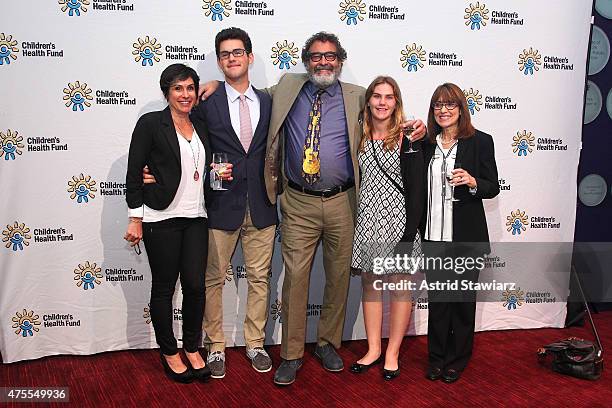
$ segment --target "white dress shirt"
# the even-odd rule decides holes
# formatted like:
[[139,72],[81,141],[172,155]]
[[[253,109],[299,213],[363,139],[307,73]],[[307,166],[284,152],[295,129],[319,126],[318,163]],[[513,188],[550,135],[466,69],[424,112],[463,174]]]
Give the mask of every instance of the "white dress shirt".
[[[241,94],[225,81],[225,86],[228,102],[231,123],[234,130],[240,140],[240,126],[239,103],[239,98]],[[249,83],[248,87],[245,93],[244,93],[249,110],[253,134],[254,134],[260,117],[260,102],[258,97],[250,83]]]
[[[197,133],[194,128],[191,142],[187,141],[183,136],[176,132],[180,150],[181,170],[181,179],[176,193],[173,200],[167,208],[162,210],[158,210],[152,209],[145,205],[129,210],[129,217],[142,217],[144,222],[155,222],[167,219],[181,217],[186,218],[207,217],[204,196],[204,181],[207,170],[205,167],[205,149]],[[194,180],[194,174],[196,170],[193,163],[197,161],[197,170],[199,174],[199,180]]]
[[439,241],[452,242],[452,228],[453,206],[452,200],[447,199],[452,193],[449,183],[444,174],[445,169],[454,169],[457,149],[457,141],[448,149],[443,149],[440,134],[436,139],[436,148],[427,169],[428,182],[427,213],[427,220],[425,234],[425,239],[433,241]]

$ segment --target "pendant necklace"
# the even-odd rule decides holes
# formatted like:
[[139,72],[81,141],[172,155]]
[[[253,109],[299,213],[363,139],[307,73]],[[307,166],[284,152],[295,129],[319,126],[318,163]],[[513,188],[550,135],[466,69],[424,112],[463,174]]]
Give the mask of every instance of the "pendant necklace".
[[[200,177],[198,170],[199,157],[200,151],[199,145],[196,139],[195,143],[197,147],[197,158],[192,146],[191,141],[189,141],[189,145],[192,152],[192,158],[194,161],[194,169],[195,169],[193,177],[194,181],[198,181]],[[192,136],[192,140],[194,139]]]
[[[197,153],[197,158],[192,145],[191,141],[194,139],[195,131],[195,130],[192,123],[190,123],[191,127],[193,131],[191,140],[188,140],[183,136],[188,142],[190,148],[192,152],[192,158],[194,161],[194,173],[193,178],[196,182],[199,180],[200,176],[198,169],[198,167],[200,151],[199,145],[196,139]],[[180,128],[176,122],[175,123],[176,127]]]

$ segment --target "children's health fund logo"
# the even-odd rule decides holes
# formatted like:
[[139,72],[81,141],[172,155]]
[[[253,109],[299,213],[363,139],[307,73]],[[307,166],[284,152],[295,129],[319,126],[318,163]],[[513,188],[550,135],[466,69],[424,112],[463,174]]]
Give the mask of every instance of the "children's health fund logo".
[[0,33],[0,65],[9,65],[13,59],[13,61],[17,59],[17,54],[19,50],[17,47],[17,41],[13,39],[12,35],[5,35],[4,33]]
[[433,51],[427,52],[422,45],[418,45],[415,43],[408,44],[400,51],[400,58],[401,66],[409,72],[417,72],[422,69],[427,65],[436,67],[459,68],[463,66],[463,60],[456,52],[440,51]]
[[87,261],[85,263],[79,264],[77,268],[74,269],[74,279],[76,286],[85,290],[91,289],[95,289],[95,285],[101,285],[103,276],[101,272],[101,268],[96,265],[98,264]]
[[22,143],[23,141],[23,137],[18,135],[17,131],[12,132],[9,128],[6,133],[0,132],[0,161],[2,158],[4,162],[14,161],[18,156],[23,155],[21,150],[26,146]]
[[475,115],[483,108],[486,110],[517,110],[517,104],[512,97],[505,95],[491,95],[489,94],[485,95],[481,94],[479,90],[474,88],[469,88],[469,90],[465,89],[463,91],[466,98],[467,104],[471,115]]
[[468,7],[465,10],[464,18],[466,27],[468,27],[473,31],[478,31],[487,26],[487,24],[494,25],[524,26],[524,19],[520,17],[519,13],[515,11],[499,10],[493,10],[490,12],[485,3],[477,2],[475,3],[470,3]]
[[570,63],[570,59],[564,56],[546,55],[542,56],[538,49],[534,49],[533,47],[529,47],[529,49],[523,49],[518,56],[518,65],[519,71],[523,73],[526,76],[532,76],[542,68],[545,70],[568,71],[574,71],[574,64]]
[[70,194],[70,199],[74,200],[78,203],[88,203],[90,199],[94,199],[97,188],[95,187],[96,181],[92,179],[90,175],[85,176],[81,172],[79,176],[73,176],[68,182],[68,188],[67,190]]
[[5,248],[9,249],[15,252],[24,250],[24,247],[30,246],[28,241],[33,237],[29,234],[30,230],[24,223],[20,223],[16,220],[13,225],[7,224],[6,229],[2,231],[3,239],[2,237],[2,242],[5,243]]
[[234,1],[234,7],[232,7],[232,0],[203,0],[202,8],[204,11],[204,15],[212,20],[221,22],[226,18],[230,17],[232,11],[236,15],[259,16],[274,16],[275,11],[274,8],[270,7],[267,2],[261,1],[256,1],[240,0]]
[[295,46],[295,42],[290,42],[287,40],[276,42],[276,45],[271,48],[272,53],[269,57],[272,59],[273,65],[278,66],[278,69],[282,70],[284,69],[288,70],[297,65],[297,61],[299,58],[299,48]]
[[511,211],[509,215],[506,218],[506,230],[513,235],[519,236],[527,230],[527,228],[534,229],[561,229],[561,222],[557,221],[556,217],[552,216],[529,216],[525,210],[518,209],[515,211]]
[[87,13],[90,8],[96,11],[126,12],[130,12],[134,11],[134,6],[131,1],[125,0],[58,0],[58,3],[62,12],[66,13],[69,17],[78,17],[82,15],[81,13]]
[[23,309],[23,311],[15,313],[11,320],[13,322],[11,327],[15,330],[15,334],[24,338],[27,337],[31,337],[40,330],[37,326],[41,326],[40,317],[32,310]]
[[535,151],[548,152],[568,152],[568,145],[564,142],[562,138],[558,138],[536,137],[531,131],[525,130],[520,130],[513,136],[511,145],[512,151],[518,157],[526,157]]
[[374,4],[367,5],[366,3],[361,0],[344,0],[340,2],[338,12],[340,21],[344,22],[347,26],[355,26],[360,22],[364,21],[366,17],[372,20],[403,21],[406,17],[406,13],[397,6],[390,6]]

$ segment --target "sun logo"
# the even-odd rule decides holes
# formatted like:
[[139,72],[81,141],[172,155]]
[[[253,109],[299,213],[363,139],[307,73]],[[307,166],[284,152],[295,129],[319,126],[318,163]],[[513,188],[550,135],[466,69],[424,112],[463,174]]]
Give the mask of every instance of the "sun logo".
[[74,280],[77,281],[75,286],[79,287],[83,286],[84,290],[92,289],[96,288],[94,284],[99,285],[102,283],[99,279],[103,278],[100,267],[95,263],[90,264],[87,260],[83,265],[79,264],[78,268],[74,269]]
[[298,58],[298,54],[299,48],[294,46],[294,42],[289,43],[286,39],[282,42],[276,42],[276,46],[271,47],[272,52],[271,57],[273,61],[273,65],[278,65],[278,69],[290,69],[292,64],[293,66],[297,65],[296,60]]
[[230,13],[226,10],[232,10],[231,4],[231,0],[203,0],[204,4],[202,7],[205,11],[205,16],[207,17],[211,16],[212,21],[222,21],[224,16],[229,17]]
[[400,60],[402,63],[402,68],[407,68],[408,72],[414,71],[415,72],[420,68],[424,66],[422,62],[426,61],[425,57],[426,51],[420,45],[418,46],[414,43],[411,45],[406,45],[405,48],[401,51],[401,55]]
[[525,156],[533,151],[532,147],[536,146],[534,142],[535,138],[532,134],[532,132],[528,132],[525,130],[521,133],[519,130],[516,135],[517,136],[513,136],[513,141],[512,145],[513,149],[513,153],[517,153],[518,156]]
[[91,103],[87,102],[94,99],[91,95],[92,91],[89,87],[88,89],[86,82],[81,84],[78,80],[74,83],[68,83],[68,88],[64,88],[63,91],[64,95],[62,99],[66,101],[65,106],[69,108],[72,104],[72,111],[78,111],[76,110],[84,111],[84,105],[91,108]]
[[517,211],[512,211],[510,215],[506,217],[506,221],[507,231],[512,233],[512,235],[519,235],[523,232],[526,231],[526,227],[528,223],[528,215],[526,215],[525,211],[521,211],[520,209],[515,210]]
[[0,158],[4,157],[4,161],[15,160],[16,156],[14,155],[20,155],[23,153],[20,149],[24,148],[24,144],[22,143],[23,137],[19,136],[17,131],[13,132],[9,129],[5,134],[0,131]]
[[13,39],[11,35],[5,36],[5,33],[0,33],[0,65],[10,64],[11,60],[16,60],[17,58],[16,52],[17,54],[20,50],[16,47],[17,41]]
[[157,39],[146,36],[144,39],[138,38],[136,42],[133,43],[133,49],[132,54],[135,55],[135,62],[141,62],[142,66],[153,66],[153,61],[158,62],[160,61],[159,55],[163,54],[160,50],[162,44],[157,43]]
[[507,290],[502,293],[503,307],[509,310],[516,310],[516,308],[522,306],[525,299],[524,295],[524,291],[520,290],[520,286],[517,290]]
[[471,87],[469,91],[463,90],[467,102],[468,108],[471,114],[474,115],[476,111],[480,111],[480,107],[482,104],[482,95],[480,95],[478,90],[475,90]]
[[535,51],[531,46],[529,50],[524,49],[522,53],[519,54],[519,61],[518,59],[519,70],[523,72],[525,76],[526,75],[534,75],[534,70],[538,71],[541,64],[541,56],[536,48]]
[[35,332],[39,332],[39,328],[35,326],[40,326],[39,316],[33,313],[35,311],[28,311],[24,308],[22,313],[16,311],[16,315],[10,319],[14,322],[11,328],[17,329],[14,333],[23,337],[33,336]]
[[58,4],[62,5],[61,9],[64,13],[68,10],[68,16],[75,16],[73,15],[80,16],[80,11],[87,12],[86,6],[90,5],[90,0],[58,0]]
[[16,220],[12,226],[7,224],[7,229],[2,231],[3,239],[2,237],[2,242],[6,242],[5,247],[10,249],[12,245],[12,251],[24,250],[24,246],[29,246],[28,240],[31,239],[30,230],[24,223],[19,224]]
[[95,188],[96,181],[92,179],[89,175],[85,176],[82,172],[79,176],[80,177],[74,176],[68,182],[68,187],[67,192],[70,192],[70,199],[74,199],[77,198],[77,203],[88,203],[90,197],[92,200],[96,196],[92,193],[98,190]]
[[270,314],[271,314],[274,321],[278,320],[279,323],[282,323],[282,314],[281,316],[282,308],[282,303],[277,298],[271,306]]
[[150,302],[147,307],[144,307],[143,312],[144,310],[143,317],[145,319],[145,324],[150,324],[151,322],[151,317],[150,306]]
[[230,263],[227,268],[226,271],[225,279],[227,282],[231,282],[233,279],[234,274],[233,271],[233,267],[231,263]]
[[363,21],[366,13],[366,4],[361,1],[363,0],[348,0],[346,1],[341,1],[339,5],[340,7],[339,12],[341,21],[346,21],[346,25],[357,25],[358,21]]
[[475,5],[470,3],[468,8],[465,9],[465,13],[466,13],[464,17],[466,26],[471,26],[471,30],[480,30],[481,26],[486,26],[487,22],[485,21],[489,19],[488,15],[489,11],[484,3],[481,6],[478,1]]

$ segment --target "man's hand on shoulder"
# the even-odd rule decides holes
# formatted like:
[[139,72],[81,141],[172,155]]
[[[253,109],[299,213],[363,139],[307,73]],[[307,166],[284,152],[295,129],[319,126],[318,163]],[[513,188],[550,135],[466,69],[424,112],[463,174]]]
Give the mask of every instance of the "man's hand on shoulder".
[[198,96],[202,99],[200,100],[205,100],[211,96],[216,90],[219,86],[219,82],[215,80],[213,80],[199,85]]

